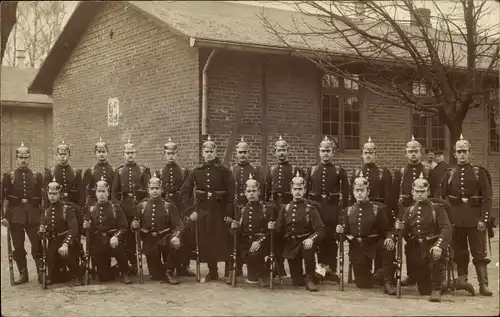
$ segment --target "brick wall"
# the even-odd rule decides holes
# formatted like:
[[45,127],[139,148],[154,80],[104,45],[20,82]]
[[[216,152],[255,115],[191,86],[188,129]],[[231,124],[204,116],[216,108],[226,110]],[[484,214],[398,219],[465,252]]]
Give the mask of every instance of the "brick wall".
[[16,167],[15,154],[16,149],[22,142],[31,149],[31,160],[30,164],[32,169],[41,172],[51,162],[52,156],[51,151],[52,127],[52,116],[51,109],[39,108],[24,108],[18,107],[2,106],[1,127],[1,172],[2,174]]
[[[110,161],[113,167],[123,163],[122,149],[129,136],[138,149],[137,161],[155,169],[164,165],[161,160],[162,146],[170,137],[179,144],[181,162],[191,165],[198,158],[199,132],[199,88],[198,53],[196,49],[189,47],[188,40],[180,39],[134,10],[121,3],[109,2],[97,16],[73,52],[55,82],[53,97],[54,103],[54,145],[63,139],[72,146],[72,164],[78,168],[85,168],[94,163],[93,147],[100,135],[110,146]],[[119,98],[120,115],[118,127],[107,127],[107,110],[108,98]],[[109,37],[112,30],[114,37]]]

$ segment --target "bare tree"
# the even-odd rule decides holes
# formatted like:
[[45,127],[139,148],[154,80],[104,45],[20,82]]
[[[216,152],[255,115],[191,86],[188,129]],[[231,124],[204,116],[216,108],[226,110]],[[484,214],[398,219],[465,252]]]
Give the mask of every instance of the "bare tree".
[[17,16],[16,14],[18,5],[18,1],[3,1],[0,5],[0,10],[1,10],[0,14],[1,44],[1,54],[0,61],[3,61],[5,50],[10,33],[16,23]]
[[31,67],[37,67],[44,59],[50,50],[62,28],[62,23],[66,14],[66,8],[67,4],[63,1],[28,1],[19,3],[17,13],[17,23],[11,35],[10,40],[7,44],[6,62],[14,66],[15,64],[15,50],[21,47],[27,51],[27,60]]
[[[498,87],[499,41],[498,27],[485,26],[481,24],[485,16],[492,14],[492,9],[487,7],[488,1],[463,0],[455,1],[456,8],[446,10],[441,6],[442,2],[434,0],[425,3],[432,6],[434,13],[429,9],[418,8],[415,0],[367,1],[296,1],[289,3],[298,12],[291,23],[272,21],[263,12],[260,17],[265,28],[291,50],[312,61],[327,74],[342,77],[385,99],[403,107],[409,107],[427,116],[436,116],[448,127],[450,144],[454,144],[462,132],[463,121],[470,109],[481,107],[496,114],[498,123],[498,101],[495,107],[485,107],[489,103],[485,101]],[[404,23],[399,19],[402,13],[410,17],[410,23]]]

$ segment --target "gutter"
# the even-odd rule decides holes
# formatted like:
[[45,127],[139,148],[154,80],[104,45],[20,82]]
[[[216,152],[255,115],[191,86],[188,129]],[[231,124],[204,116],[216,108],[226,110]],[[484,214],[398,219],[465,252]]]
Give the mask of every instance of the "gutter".
[[208,126],[209,122],[208,115],[208,78],[207,71],[210,64],[212,57],[216,54],[216,49],[214,48],[207,59],[203,68],[202,75],[202,106],[201,131],[201,135],[204,136],[208,135]]

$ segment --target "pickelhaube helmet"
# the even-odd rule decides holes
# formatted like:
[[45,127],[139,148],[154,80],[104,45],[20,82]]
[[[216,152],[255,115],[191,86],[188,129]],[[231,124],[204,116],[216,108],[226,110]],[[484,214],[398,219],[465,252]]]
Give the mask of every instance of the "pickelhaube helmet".
[[208,135],[207,140],[202,144],[202,148],[205,149],[209,149],[216,150],[217,147],[216,146],[215,142],[211,139],[210,135]]
[[107,190],[109,189],[109,185],[108,184],[105,180],[103,176],[101,176],[101,178],[96,184],[96,191],[99,190]]
[[161,183],[161,179],[160,179],[156,176],[156,172],[153,172],[153,174],[149,181],[149,186],[152,187],[161,187],[162,181]]
[[305,179],[301,176],[300,175],[299,171],[297,171],[295,177],[292,178],[292,186],[296,186],[305,187]]
[[236,150],[239,151],[249,151],[249,147],[248,143],[245,142],[243,137],[242,136],[240,141],[236,146]]
[[20,146],[16,149],[16,155],[23,154],[30,154],[30,152],[29,148],[25,146],[23,142],[22,142]]
[[131,144],[130,137],[127,141],[127,142],[124,146],[124,151],[130,150],[128,151],[136,150],[135,146],[132,142]]
[[373,143],[371,137],[369,137],[367,142],[363,145],[362,150],[364,151],[371,152],[375,152],[376,150],[376,146],[374,142]]
[[334,149],[336,148],[336,144],[329,138],[325,135],[324,139],[320,142],[319,148],[322,149]]
[[470,150],[471,146],[469,142],[463,138],[463,135],[461,134],[459,139],[456,143],[455,146],[455,150]]
[[276,141],[274,146],[275,148],[276,149],[281,148],[285,148],[286,150],[289,146],[287,142],[283,140],[282,136],[280,134],[278,141]]
[[168,150],[177,151],[178,147],[176,143],[175,144],[169,136],[168,141],[168,142],[164,144],[163,148],[164,150]]
[[109,150],[107,145],[102,139],[102,137],[100,137],[98,142],[96,143],[94,148],[94,152],[100,150],[104,150],[108,151]]
[[406,150],[420,150],[421,148],[421,144],[417,141],[415,139],[413,135],[412,134],[412,138],[406,145]]
[[429,182],[423,177],[423,173],[421,173],[419,177],[420,178],[415,179],[412,185],[413,185],[413,189],[418,190],[425,190],[429,188]]
[[56,181],[55,176],[52,181],[48,183],[48,190],[51,191],[55,191],[59,192],[61,188],[61,185]]
[[355,178],[353,184],[353,188],[359,187],[366,188],[369,186],[369,182],[367,178],[365,178],[362,171],[361,171],[358,177]]
[[260,186],[258,181],[254,179],[252,174],[250,172],[249,177],[249,178],[246,182],[246,189],[256,189],[258,190]]
[[62,140],[62,142],[58,145],[56,147],[56,154],[63,153],[71,154],[70,153],[70,149],[69,145],[64,142],[64,140]]

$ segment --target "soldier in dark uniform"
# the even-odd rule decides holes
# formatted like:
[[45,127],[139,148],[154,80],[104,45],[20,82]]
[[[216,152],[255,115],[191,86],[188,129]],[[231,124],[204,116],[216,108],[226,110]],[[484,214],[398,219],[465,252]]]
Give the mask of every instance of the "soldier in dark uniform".
[[[127,218],[129,225],[136,215],[136,206],[137,202],[142,200],[147,197],[147,188],[150,175],[149,168],[143,165],[139,165],[136,161],[136,150],[135,145],[128,141],[124,146],[124,155],[126,163],[117,168],[115,174],[113,181],[111,199],[121,201],[121,207]],[[125,235],[125,247],[127,258],[131,265],[131,275],[137,275],[137,263],[135,237],[132,231],[129,230]]]
[[[51,168],[45,170],[44,181],[45,186],[55,178],[56,182],[61,185],[60,199],[65,202],[69,202],[81,206],[82,204],[80,191],[82,182],[82,174],[80,169],[74,169],[69,163],[69,159],[71,155],[70,146],[63,141],[56,147],[56,154],[58,163]],[[80,210],[78,210],[77,216],[81,224],[82,218]],[[48,205],[48,201],[46,201],[46,205]],[[79,207],[73,206],[77,208]]]
[[387,217],[387,213],[384,208],[372,203],[369,198],[369,180],[363,176],[363,172],[360,172],[359,176],[355,178],[352,184],[354,195],[355,203],[342,211],[340,223],[342,224],[337,225],[337,233],[342,233],[347,235],[349,242],[349,258],[353,265],[356,286],[360,288],[372,288],[376,279],[372,274],[372,263],[377,254],[381,254],[384,285],[384,293],[391,295],[395,295],[396,293],[391,284],[394,273],[394,268],[395,246],[393,238],[392,227]]
[[337,269],[337,259],[338,247],[335,234],[336,227],[339,221],[340,211],[348,205],[349,189],[349,185],[347,175],[344,169],[333,162],[335,143],[325,136],[324,140],[319,145],[320,162],[310,167],[307,172],[306,183],[309,199],[318,202],[320,205],[319,211],[324,225],[324,237],[319,244],[318,261],[320,265],[326,270],[326,277],[335,282],[340,282],[336,273]]
[[109,194],[109,186],[103,175],[100,180],[95,185],[94,189],[97,201],[96,204],[85,209],[83,225],[84,230],[90,230],[90,245],[91,255],[97,267],[97,275],[100,281],[108,281],[113,279],[114,277],[111,271],[111,257],[115,258],[118,264],[118,267],[122,274],[124,283],[128,284],[132,283],[128,276],[129,268],[125,252],[124,243],[124,236],[128,229],[127,219],[120,206],[117,206],[108,200]]
[[[305,190],[305,180],[297,173],[291,183],[291,191],[293,196],[293,200],[282,207],[277,218],[275,226],[272,222],[269,227],[272,229],[276,228],[277,236],[280,236],[284,242],[283,258],[287,259],[290,270],[292,284],[296,286],[301,286],[305,285],[309,291],[319,291],[314,281],[315,267],[315,250],[324,233],[324,226],[319,213],[315,206],[310,204],[304,200]],[[302,263],[303,259],[305,263],[305,281],[303,277],[303,268]]]
[[436,165],[433,170],[434,170],[436,183],[436,192],[435,196],[437,197],[441,197],[440,192],[441,194],[441,186],[443,178],[445,174],[451,167],[452,166],[444,161],[444,156],[443,151],[436,151],[436,157],[435,155]]
[[132,227],[136,230],[140,228],[143,245],[143,251],[147,259],[148,267],[151,276],[153,280],[161,280],[162,283],[167,283],[175,285],[180,283],[173,276],[173,272],[177,266],[177,258],[176,254],[180,247],[181,243],[180,239],[184,226],[180,216],[179,212],[174,204],[161,198],[162,190],[161,180],[154,173],[149,182],[149,198],[145,199],[137,206],[138,212],[138,216],[132,223]]
[[[254,179],[250,173],[249,178],[246,182],[245,195],[248,203],[241,209],[241,216],[238,221],[234,220],[231,226],[233,229],[240,228],[238,243],[238,250],[241,255],[243,260],[247,263],[248,274],[246,282],[250,284],[259,283],[261,287],[267,287],[269,282],[269,268],[265,262],[265,257],[269,255],[270,247],[270,237],[268,229],[269,222],[277,218],[277,211],[272,204],[266,203],[259,198],[260,194],[261,186],[257,180]],[[231,277],[233,271],[229,277],[227,283],[231,285]]]
[[40,226],[40,234],[44,233],[48,241],[46,257],[47,269],[47,286],[61,279],[57,276],[60,271],[60,267],[64,265],[68,267],[73,278],[76,286],[82,285],[82,272],[80,268],[78,260],[79,252],[79,231],[76,213],[80,211],[71,204],[60,200],[61,194],[63,187],[54,179],[48,185],[48,195],[49,205],[41,219]]
[[[355,202],[352,186],[355,178],[359,176],[361,171],[369,183],[369,198],[371,202],[377,202],[385,205],[384,211],[387,212],[387,219],[392,227],[396,217],[395,213],[392,207],[392,198],[391,194],[392,188],[392,175],[388,169],[379,166],[375,163],[376,151],[376,146],[369,137],[368,141],[362,146],[362,155],[363,165],[352,173],[350,184],[351,184],[349,205]],[[382,267],[383,257],[383,253],[378,253],[375,259],[375,274],[374,278],[377,280],[383,276],[383,271]]]
[[[167,163],[158,173],[162,182],[162,194],[164,199],[174,204],[179,212],[181,211],[180,198],[180,189],[189,174],[189,170],[187,168],[179,166],[177,162],[178,150],[178,145],[169,138],[168,142],[164,144],[163,151]],[[182,238],[182,247],[178,252],[179,261],[176,268],[177,276],[194,276],[195,274],[189,268],[192,251],[194,248],[195,243],[194,238],[194,231],[189,229],[184,230]]]
[[[96,202],[96,186],[97,182],[104,178],[104,181],[111,186],[113,183],[114,174],[114,169],[108,161],[108,156],[109,150],[107,144],[100,138],[99,142],[96,143],[94,147],[94,153],[97,159],[97,164],[86,169],[83,175],[83,179],[81,191],[81,197],[80,199],[81,205],[84,205],[87,199],[89,199],[88,204],[93,206]],[[108,192],[109,196],[107,200],[111,199],[111,188],[109,188]],[[88,192],[86,191],[88,186]]]
[[[435,183],[435,175],[432,169],[423,165],[421,161],[422,147],[420,143],[412,136],[412,139],[406,144],[406,155],[409,161],[407,165],[396,171],[393,184],[393,189],[392,210],[397,211],[398,209],[398,201],[402,200],[403,207],[410,207],[414,202],[411,195],[413,181],[418,178],[421,172],[430,185],[430,196],[434,198],[435,191],[434,187]],[[416,281],[413,277],[413,271],[410,261],[406,261],[407,277],[400,284],[404,286],[411,285],[415,285]],[[405,256],[408,257],[408,250],[405,246]],[[398,215],[399,217],[403,215]]]
[[27,264],[26,253],[24,245],[25,239],[25,232],[29,239],[31,246],[31,254],[38,270],[38,280],[41,284],[41,264],[42,248],[40,239],[37,233],[40,220],[43,184],[43,179],[41,174],[33,171],[29,168],[30,150],[23,143],[16,150],[17,169],[4,174],[2,181],[3,186],[2,195],[2,202],[6,205],[5,212],[2,216],[2,225],[10,228],[13,246],[13,258],[17,265],[21,277],[13,282],[17,285],[29,282]]
[[208,263],[209,273],[200,281],[204,282],[218,279],[218,275],[217,262],[224,261],[229,261],[229,257],[231,248],[231,244],[228,238],[229,232],[229,226],[234,217],[234,180],[229,169],[224,167],[217,156],[217,151],[216,144],[209,138],[203,143],[202,148],[204,161],[203,165],[194,169],[189,175],[181,188],[181,203],[183,207],[184,214],[189,216],[192,221],[198,221],[199,239],[199,252],[200,261]]
[[[240,219],[240,211],[247,203],[245,188],[246,182],[251,174],[259,184],[263,184],[262,180],[263,178],[259,167],[255,167],[250,164],[248,160],[248,156],[250,152],[250,146],[246,143],[242,137],[240,142],[236,146],[236,150],[237,164],[231,166],[230,169],[235,180],[235,198],[236,210],[235,219]],[[243,261],[238,261],[237,276],[242,276],[242,267]],[[259,188],[260,195],[264,194],[263,188]],[[228,273],[228,267],[226,263],[226,270]],[[263,200],[263,197],[259,198]]]
[[[275,150],[275,157],[277,158],[278,162],[270,167],[267,173],[265,189],[266,192],[265,197],[265,201],[271,202],[279,209],[291,201],[293,197],[290,191],[290,184],[292,179],[298,171],[301,176],[304,173],[299,168],[288,161],[289,152],[288,151],[289,146],[287,142],[283,140],[281,134],[278,141],[276,141],[274,146]],[[284,268],[284,260],[280,257],[283,247],[280,243],[280,241],[276,241],[276,249],[277,259],[276,257],[277,268],[279,275],[286,276],[286,272]]]
[[395,227],[399,230],[403,230],[403,236],[407,243],[408,254],[407,255],[407,261],[412,263],[414,267],[414,277],[416,281],[419,293],[422,295],[430,295],[430,301],[438,302],[441,301],[442,282],[442,276],[441,272],[444,266],[444,252],[451,242],[452,230],[446,211],[441,208],[436,208],[428,199],[430,192],[430,184],[425,178],[424,180],[422,172],[420,178],[414,181],[412,192],[415,203],[404,210],[403,221],[397,220]]
[[480,294],[486,296],[492,296],[492,292],[488,288],[487,264],[491,262],[487,255],[487,236],[486,225],[489,221],[492,204],[492,190],[486,170],[482,167],[470,164],[470,143],[461,136],[455,145],[455,156],[457,160],[457,165],[447,172],[443,178],[441,188],[443,197],[447,199],[451,206],[451,219],[454,229],[453,245],[455,261],[457,265],[458,275],[457,288],[469,290],[467,283],[469,256],[469,247],[476,270]]

